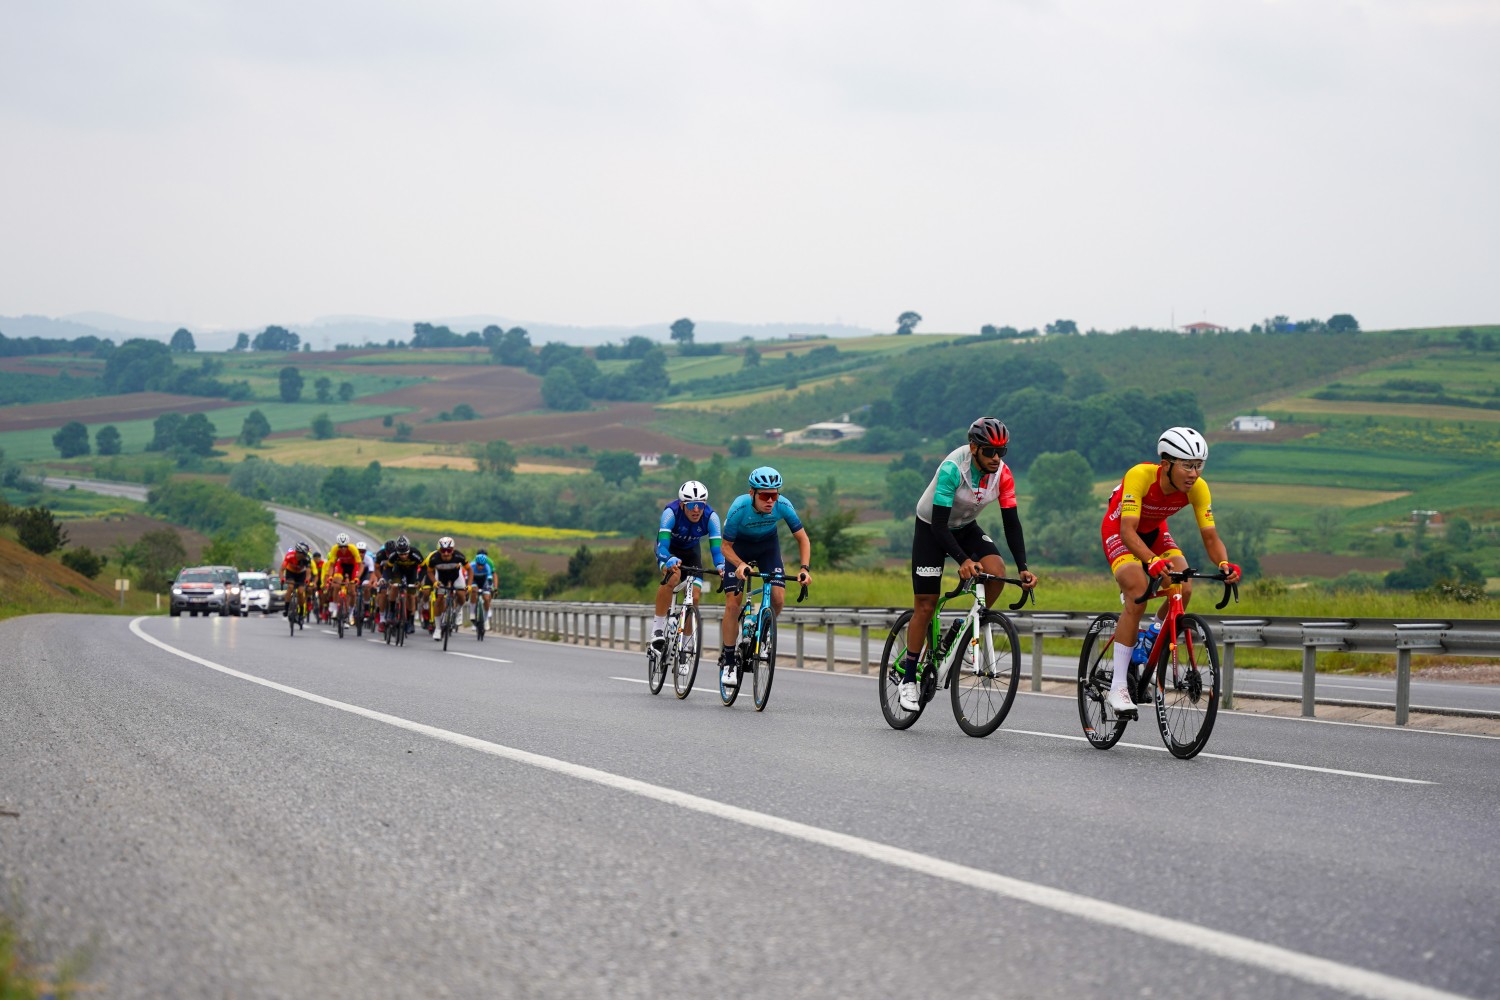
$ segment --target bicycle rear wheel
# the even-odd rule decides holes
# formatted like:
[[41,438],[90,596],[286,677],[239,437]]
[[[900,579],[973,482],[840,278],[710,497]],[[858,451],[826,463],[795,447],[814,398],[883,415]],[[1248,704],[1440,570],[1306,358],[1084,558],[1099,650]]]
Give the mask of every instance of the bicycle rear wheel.
[[1186,614],[1178,617],[1176,646],[1162,651],[1157,671],[1155,696],[1159,729],[1169,751],[1178,759],[1190,759],[1202,750],[1207,742],[1216,718],[1220,688],[1220,674],[1217,648],[1207,621],[1198,615]]
[[1119,616],[1106,612],[1096,618],[1085,637],[1079,662],[1077,694],[1079,713],[1084,735],[1095,749],[1108,749],[1117,744],[1129,722],[1114,717],[1106,703],[1113,671],[1113,638]]
[[289,627],[290,635],[294,637],[299,624],[300,596],[294,593],[290,602],[287,607],[287,619],[289,623]]
[[340,639],[344,638],[345,628],[345,618],[348,612],[344,602],[340,601],[337,605],[337,613],[333,614],[336,624],[337,634]]
[[951,703],[955,718],[962,731],[973,737],[987,737],[1001,725],[1012,705],[1017,690],[1020,666],[1019,642],[1014,626],[1003,614],[985,613],[980,624],[978,642],[973,641],[970,628],[959,638],[961,653],[950,680]]
[[674,692],[679,700],[686,698],[691,691],[695,680],[701,653],[701,617],[698,606],[694,605],[684,610],[684,627],[690,623],[691,632],[685,634],[680,626],[673,644],[676,655],[672,658],[673,668]]
[[899,688],[905,678],[899,669],[908,649],[908,629],[913,613],[908,610],[898,618],[888,634],[882,654],[878,689],[882,714],[889,725],[898,730],[909,728],[920,716],[922,707],[911,713],[902,708],[899,701]]
[[477,641],[483,642],[487,624],[487,609],[482,596],[476,595],[474,606],[475,615],[473,619],[476,631]]
[[757,655],[753,668],[753,697],[756,711],[763,711],[768,702],[774,677],[777,642],[776,618],[769,608],[763,608],[758,632],[759,636]]

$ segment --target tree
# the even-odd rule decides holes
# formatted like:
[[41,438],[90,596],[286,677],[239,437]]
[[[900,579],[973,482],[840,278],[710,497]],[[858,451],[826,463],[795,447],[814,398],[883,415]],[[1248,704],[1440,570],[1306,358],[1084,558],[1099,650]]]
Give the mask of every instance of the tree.
[[281,369],[279,374],[280,392],[281,397],[284,402],[296,402],[300,400],[304,383],[304,379],[296,367],[290,366]]
[[572,411],[589,409],[590,405],[589,400],[568,368],[558,365],[547,372],[542,381],[540,391],[544,404],[549,408],[555,410]]
[[170,412],[158,415],[153,424],[154,432],[153,437],[146,447],[146,451],[168,451],[177,445],[177,433],[185,418],[181,413]]
[[640,478],[641,472],[638,455],[627,451],[604,451],[596,457],[594,468],[604,482],[620,485]]
[[11,521],[17,532],[18,541],[28,549],[39,555],[46,555],[67,544],[67,533],[58,523],[49,509],[41,506],[34,506],[12,514]]
[[244,332],[237,333],[235,344],[232,349],[237,352],[242,352],[250,349],[250,339],[248,333]]
[[1456,338],[1463,347],[1471,351],[1476,350],[1477,338],[1476,332],[1471,328],[1463,328],[1456,334]]
[[1360,332],[1359,322],[1350,314],[1334,314],[1327,322],[1326,327],[1331,332],[1341,333],[1345,332],[1352,333]]
[[915,327],[922,321],[922,316],[918,313],[914,311],[907,311],[900,314],[897,321],[898,327],[896,331],[897,335],[912,335]]
[[888,472],[886,478],[884,508],[899,520],[912,517],[928,482],[928,477],[911,468],[898,468]]
[[812,558],[815,565],[832,569],[838,568],[863,552],[869,544],[869,539],[850,530],[857,519],[857,511],[854,507],[842,508],[837,503],[838,490],[836,480],[831,476],[818,488],[815,513],[803,516],[804,526],[811,542]]
[[1086,459],[1076,451],[1039,454],[1032,464],[1028,475],[1033,495],[1033,503],[1039,510],[1067,514],[1085,510],[1093,504],[1092,487],[1092,472]]
[[257,447],[271,432],[269,421],[261,410],[255,409],[244,419],[238,442],[247,447]]
[[176,371],[168,346],[160,341],[141,338],[133,338],[116,347],[106,359],[102,379],[104,387],[111,393],[129,393],[143,391],[171,380]]
[[1336,537],[1343,520],[1343,512],[1337,507],[1321,507],[1313,514],[1311,537],[1312,547],[1315,551],[1332,554]]
[[751,369],[758,368],[761,363],[761,354],[753,345],[747,346],[742,356],[742,369]]
[[681,345],[686,345],[694,343],[695,325],[689,318],[682,318],[672,323],[670,330],[671,339]]
[[205,413],[195,413],[187,416],[178,428],[176,434],[176,447],[186,453],[205,457],[212,454],[216,433],[216,429]]
[[98,454],[102,456],[117,455],[121,453],[122,441],[121,434],[115,425],[111,424],[98,429],[95,436],[95,447]]
[[752,452],[752,447],[748,438],[744,436],[735,436],[729,441],[728,452],[730,457],[739,458],[747,458],[751,456]]
[[186,552],[178,532],[170,527],[164,527],[144,533],[137,543],[138,550],[139,580],[143,590],[161,592],[167,589],[176,573],[186,559]]
[[177,353],[186,353],[195,351],[195,343],[192,333],[185,328],[178,328],[172,336],[169,345],[171,351]]
[[451,414],[451,419],[456,420],[467,421],[477,419],[478,415],[472,405],[467,403],[461,403],[453,407]]
[[300,336],[279,326],[272,325],[265,328],[261,333],[256,335],[251,344],[252,350],[263,351],[296,352],[299,348]]
[[321,440],[332,439],[335,435],[335,426],[327,412],[322,412],[312,420],[310,437]]
[[63,425],[52,437],[52,441],[62,458],[66,459],[89,454],[91,450],[87,428],[82,422],[72,421]]
[[403,421],[398,422],[394,430],[393,439],[400,441],[405,441],[410,439],[413,432],[412,425]]
[[496,363],[509,366],[528,367],[533,355],[528,333],[524,328],[516,327],[502,333],[491,345],[491,357]]
[[96,578],[103,568],[105,560],[86,546],[65,551],[60,558],[63,564],[74,571],[90,579]]
[[476,461],[479,471],[509,480],[513,474],[517,459],[514,449],[506,440],[492,440],[480,447],[476,455]]
[[321,376],[314,382],[316,401],[322,404],[326,404],[331,401],[333,385],[331,379],[326,376]]
[[343,382],[338,386],[337,394],[340,401],[347,404],[354,398],[355,392],[354,386],[349,382]]
[[1045,326],[1045,332],[1050,335],[1078,335],[1078,330],[1075,321],[1067,319],[1059,319]]

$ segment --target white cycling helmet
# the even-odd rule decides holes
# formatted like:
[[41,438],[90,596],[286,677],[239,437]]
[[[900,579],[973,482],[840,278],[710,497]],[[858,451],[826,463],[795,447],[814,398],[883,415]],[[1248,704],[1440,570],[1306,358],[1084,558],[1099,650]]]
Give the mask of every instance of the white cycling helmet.
[[335,541],[338,546],[347,546],[350,541],[350,536],[345,532],[341,532],[337,534]]
[[1208,444],[1200,432],[1190,427],[1178,426],[1169,428],[1160,435],[1157,446],[1158,454],[1161,458],[1194,461],[1205,461],[1208,455]]
[[439,548],[444,549],[451,549],[455,547],[455,542],[453,538],[449,536],[443,536],[438,541]]
[[685,502],[706,502],[708,498],[708,491],[704,484],[694,479],[683,483],[679,489],[678,494],[679,500]]

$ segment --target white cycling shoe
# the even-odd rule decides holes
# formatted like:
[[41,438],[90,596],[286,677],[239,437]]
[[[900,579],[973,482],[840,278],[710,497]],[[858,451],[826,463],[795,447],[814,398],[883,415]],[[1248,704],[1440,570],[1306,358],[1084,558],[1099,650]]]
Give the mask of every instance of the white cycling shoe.
[[915,682],[909,681],[901,684],[899,688],[899,705],[903,711],[912,712],[918,711],[921,707],[920,702],[919,687]]
[[1136,713],[1137,707],[1126,690],[1125,689],[1111,690],[1107,698],[1107,702],[1112,711],[1117,715],[1132,714]]
[[737,677],[735,667],[731,664],[723,665],[720,678],[722,686],[729,688],[733,688],[737,686]]

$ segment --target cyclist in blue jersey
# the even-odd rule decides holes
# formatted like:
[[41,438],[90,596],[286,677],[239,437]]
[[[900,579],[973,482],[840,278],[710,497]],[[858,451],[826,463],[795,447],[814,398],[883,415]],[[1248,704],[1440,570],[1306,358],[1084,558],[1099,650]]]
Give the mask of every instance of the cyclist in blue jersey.
[[694,480],[683,483],[678,492],[678,498],[666,505],[660,516],[656,549],[660,569],[666,571],[665,582],[659,587],[655,603],[652,644],[659,652],[665,648],[665,619],[670,607],[672,592],[680,580],[683,568],[701,570],[701,539],[708,538],[714,568],[723,574],[724,558],[721,548],[721,533],[719,516],[708,503],[708,492],[703,483]]
[[772,584],[772,614],[779,616],[784,604],[784,570],[777,531],[778,522],[784,520],[799,546],[800,570],[795,579],[804,585],[811,581],[809,569],[811,554],[810,540],[792,504],[780,494],[783,483],[780,473],[772,467],[760,467],[751,472],[747,480],[752,491],[738,497],[730,507],[723,526],[723,552],[734,571],[725,574],[724,585],[726,600],[722,629],[723,647],[719,661],[722,684],[735,686],[734,653],[739,614],[742,602],[742,582],[749,573],[748,563],[755,563],[760,572],[778,577]]
[[486,548],[479,548],[474,559],[469,563],[471,576],[470,582],[472,595],[478,603],[476,607],[476,617],[483,615],[487,621],[491,596],[497,582],[497,576],[494,563],[489,559]]

